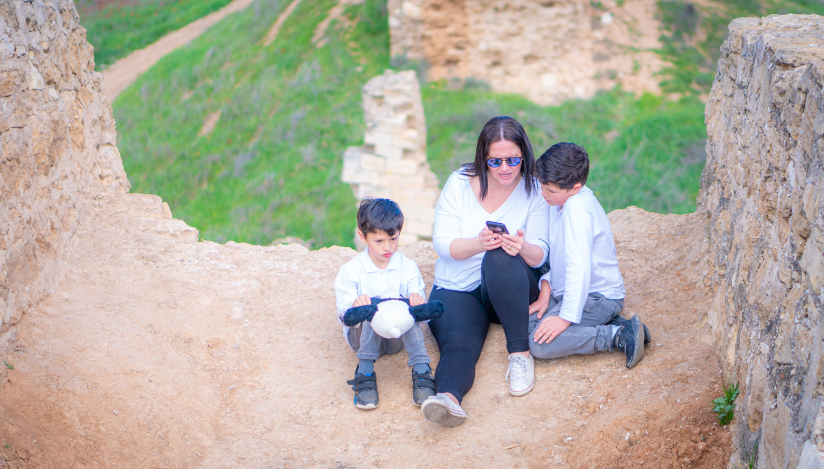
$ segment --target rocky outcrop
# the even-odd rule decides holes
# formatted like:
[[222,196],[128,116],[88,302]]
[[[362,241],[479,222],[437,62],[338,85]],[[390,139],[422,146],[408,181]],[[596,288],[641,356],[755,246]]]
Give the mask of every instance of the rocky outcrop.
[[110,107],[101,94],[100,76],[94,72],[93,49],[86,40],[86,30],[79,25],[77,12],[71,0],[58,0],[50,2],[10,0],[0,3],[0,173],[0,327],[0,348],[5,348],[14,338],[17,324],[24,313],[53,288],[61,275],[60,261],[68,243],[80,224],[84,222],[88,207],[104,195],[127,192],[129,186],[116,145],[115,124]]
[[706,111],[708,161],[702,177],[698,206],[710,215],[711,270],[706,281],[711,284],[714,297],[708,317],[727,381],[742,385],[734,425],[739,459],[757,446],[758,468],[822,467],[824,447],[824,414],[821,406],[824,374],[824,345],[821,326],[824,312],[824,93],[824,19],[817,16],[788,15],[733,20],[729,37],[724,45]]
[[653,50],[660,47],[658,40],[660,34],[655,2],[650,0],[590,2],[578,0],[543,1],[521,0],[502,2],[494,0],[389,0],[388,5],[392,57],[398,65],[415,66],[431,80],[445,79],[467,86],[489,86],[494,91],[519,93],[540,104],[555,104],[570,98],[590,98],[597,90],[612,89],[617,83],[631,92],[658,91],[657,73],[663,63]]
[[[418,80],[412,71],[398,72],[388,71],[372,79],[363,87],[363,106],[367,130],[364,136],[365,146],[348,148],[344,154],[342,180],[352,185],[356,198],[361,199],[367,196],[390,198],[399,204],[404,214],[404,225],[400,240],[401,245],[410,244],[432,236],[435,208],[440,192],[437,176],[431,170],[426,157],[426,127]],[[356,235],[355,242],[360,249],[360,242]]]

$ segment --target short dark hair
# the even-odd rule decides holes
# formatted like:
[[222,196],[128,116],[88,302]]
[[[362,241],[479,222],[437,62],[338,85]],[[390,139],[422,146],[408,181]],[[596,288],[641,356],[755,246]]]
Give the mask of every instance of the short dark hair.
[[404,216],[398,204],[390,199],[366,197],[361,201],[357,215],[357,225],[359,230],[365,235],[369,233],[375,233],[378,231],[385,231],[389,236],[394,236],[396,232],[400,232],[404,222]]
[[465,175],[472,177],[478,176],[480,181],[480,194],[482,201],[488,193],[487,165],[486,161],[491,144],[503,140],[510,141],[518,146],[522,154],[522,160],[520,174],[524,181],[527,195],[531,195],[534,185],[535,160],[531,144],[523,127],[518,121],[511,117],[505,116],[499,116],[491,119],[486,123],[480,133],[476,146],[475,162],[463,165],[461,172]]
[[552,183],[563,189],[571,189],[579,182],[583,187],[587,180],[589,168],[589,160],[587,152],[582,146],[573,143],[561,142],[550,147],[536,162],[538,178],[542,184]]

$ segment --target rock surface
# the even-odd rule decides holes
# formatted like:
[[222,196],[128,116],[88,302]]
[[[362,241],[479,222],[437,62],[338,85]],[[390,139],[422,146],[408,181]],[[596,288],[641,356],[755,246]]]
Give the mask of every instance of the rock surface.
[[490,86],[494,91],[519,93],[540,104],[556,104],[571,98],[590,98],[599,90],[609,90],[620,84],[624,90],[638,93],[659,91],[656,73],[664,64],[653,50],[661,47],[658,38],[660,34],[656,3],[651,0],[589,2],[578,0],[543,1],[521,0],[502,2],[495,0],[388,0],[392,59],[400,64],[416,65],[431,80],[445,79],[472,86]]
[[707,278],[714,295],[708,319],[728,382],[740,382],[742,392],[738,400],[734,442],[738,451],[732,463],[746,466],[744,452],[751,452],[758,441],[758,468],[796,468],[803,450],[808,461],[820,460],[824,445],[824,414],[821,406],[824,389],[824,346],[821,325],[824,314],[824,121],[824,17],[788,15],[733,20],[729,39],[725,42],[706,111],[708,133],[707,162],[701,181],[698,209],[710,212],[710,270]]
[[17,324],[25,312],[56,287],[61,274],[61,261],[67,245],[80,224],[84,222],[88,208],[104,195],[128,192],[129,185],[116,144],[115,126],[111,108],[100,92],[100,76],[94,72],[93,49],[86,40],[86,30],[79,25],[77,12],[71,0],[47,2],[4,1],[0,6],[0,165],[0,326],[0,348],[6,348],[14,338]]

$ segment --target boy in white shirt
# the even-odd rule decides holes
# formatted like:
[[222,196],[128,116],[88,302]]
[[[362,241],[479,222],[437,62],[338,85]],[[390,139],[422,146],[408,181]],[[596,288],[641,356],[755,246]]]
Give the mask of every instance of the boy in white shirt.
[[[357,214],[358,235],[367,248],[341,267],[335,281],[336,302],[338,318],[342,325],[342,317],[349,308],[371,304],[371,298],[407,298],[412,306],[425,304],[425,285],[416,263],[397,251],[399,238],[404,219],[399,206],[390,199],[367,198],[362,201]],[[378,406],[379,400],[374,363],[378,356],[397,353],[405,347],[409,356],[408,363],[412,370],[413,403],[419,407],[426,398],[435,394],[434,378],[429,365],[431,361],[426,351],[420,324],[416,324],[399,339],[384,339],[374,332],[368,320],[352,328],[344,326],[344,335],[351,348],[356,351],[359,362],[352,380],[347,381],[355,392],[354,405],[362,409],[372,409]]]
[[637,315],[627,321],[619,317],[624,305],[625,288],[618,265],[617,254],[610,225],[605,212],[591,190],[585,186],[589,168],[589,158],[584,148],[576,144],[563,142],[553,145],[537,161],[537,170],[544,198],[550,206],[549,237],[549,259],[551,270],[541,277],[541,291],[538,299],[530,307],[529,333],[531,354],[537,358],[556,358],[576,354],[587,354],[618,349],[626,354],[626,367],[633,368],[644,356],[645,327]]

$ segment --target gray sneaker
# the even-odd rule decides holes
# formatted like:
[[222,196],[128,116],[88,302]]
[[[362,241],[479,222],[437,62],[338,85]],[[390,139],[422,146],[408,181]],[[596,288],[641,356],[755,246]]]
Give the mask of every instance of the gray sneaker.
[[446,426],[456,426],[462,424],[467,419],[467,415],[459,405],[455,403],[443,393],[439,393],[430,397],[424,401],[421,407],[424,417],[428,420],[435,423]]
[[643,341],[644,337],[643,326],[638,316],[633,316],[630,320],[622,324],[615,336],[614,341],[614,347],[625,353],[626,359],[626,368],[632,368],[644,357],[644,350]]
[[368,410],[376,408],[379,403],[379,398],[376,380],[376,373],[374,372],[370,375],[364,375],[356,372],[355,376],[352,380],[348,380],[347,384],[352,385],[352,390],[355,391],[354,401],[354,405],[359,408]]
[[[628,319],[626,319],[620,316],[617,316],[605,325],[611,325],[620,326],[625,323],[631,321]],[[644,332],[644,337],[643,342],[645,345],[651,343],[651,336],[650,332],[648,328],[645,324],[642,324]]]
[[412,371],[412,383],[413,401],[414,405],[419,406],[427,399],[435,395],[435,387],[434,378],[430,369],[429,371],[419,374]]

